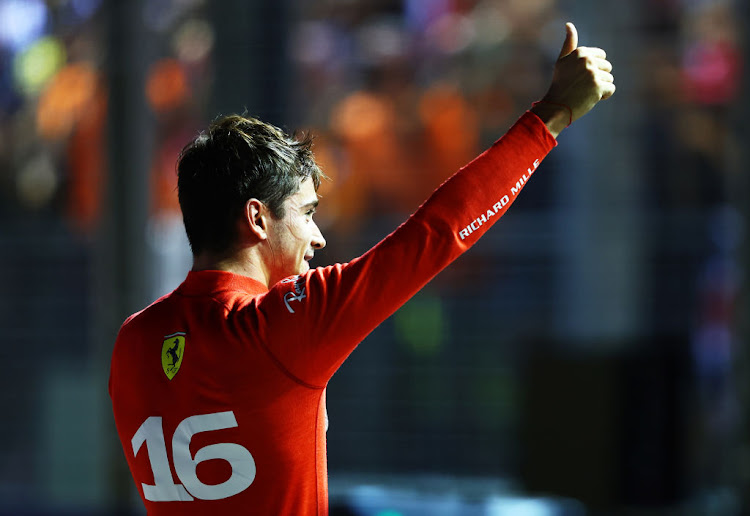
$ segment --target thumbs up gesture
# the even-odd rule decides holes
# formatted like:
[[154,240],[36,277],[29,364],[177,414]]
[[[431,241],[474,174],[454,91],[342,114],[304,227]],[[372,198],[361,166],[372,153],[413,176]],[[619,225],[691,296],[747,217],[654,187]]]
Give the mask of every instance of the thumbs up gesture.
[[600,101],[608,98],[614,94],[615,87],[611,64],[606,58],[606,52],[598,47],[578,47],[578,33],[573,23],[566,23],[566,37],[554,69],[553,79],[549,89],[541,101],[537,102],[532,109],[547,125],[555,137],[562,129],[588,112]]

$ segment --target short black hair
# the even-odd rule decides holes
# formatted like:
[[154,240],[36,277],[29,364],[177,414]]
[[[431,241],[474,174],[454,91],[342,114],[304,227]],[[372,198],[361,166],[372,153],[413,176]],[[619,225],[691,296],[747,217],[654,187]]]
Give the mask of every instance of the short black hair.
[[312,137],[308,134],[289,136],[277,127],[254,118],[231,115],[218,118],[182,150],[177,162],[178,184],[178,195],[186,232],[194,255],[209,252],[220,254],[229,252],[236,239],[236,223],[248,199],[256,198],[266,205],[276,218],[284,217],[283,201],[298,191],[301,181],[308,177],[312,178],[316,191],[325,176],[315,162],[312,151]]

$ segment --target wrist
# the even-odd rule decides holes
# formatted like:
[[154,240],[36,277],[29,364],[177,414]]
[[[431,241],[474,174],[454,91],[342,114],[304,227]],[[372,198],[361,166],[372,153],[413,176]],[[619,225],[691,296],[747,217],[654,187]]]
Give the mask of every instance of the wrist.
[[572,110],[568,105],[542,100],[533,103],[530,111],[540,118],[547,127],[552,136],[556,138],[562,131],[572,123]]

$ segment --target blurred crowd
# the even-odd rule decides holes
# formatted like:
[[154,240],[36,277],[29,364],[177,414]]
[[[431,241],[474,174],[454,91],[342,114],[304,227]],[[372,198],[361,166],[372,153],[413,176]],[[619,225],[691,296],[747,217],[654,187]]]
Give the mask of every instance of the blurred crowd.
[[[0,82],[0,161],[2,165],[2,219],[10,220],[26,217],[59,218],[65,220],[71,233],[93,237],[101,221],[107,178],[109,76],[116,64],[107,58],[112,26],[111,3],[100,0],[3,0],[0,4],[0,52],[2,56]],[[154,124],[161,128],[160,139],[154,146],[151,196],[154,214],[163,209],[177,209],[174,191],[174,158],[186,140],[193,136],[199,122],[187,127],[180,122],[204,108],[211,71],[206,69],[213,43],[213,30],[201,10],[204,2],[187,0],[178,2],[162,1],[145,2],[135,13],[145,30],[159,35],[160,55],[148,68],[147,78],[139,94],[153,114]]]
[[300,5],[300,23],[292,35],[290,53],[297,64],[295,112],[301,113],[303,124],[318,135],[317,153],[327,174],[334,179],[329,188],[325,215],[338,231],[351,231],[378,214],[395,213],[402,217],[415,209],[439,183],[497,139],[534,99],[543,95],[563,37],[563,16],[554,1],[446,1],[422,2],[414,0],[402,2],[318,2]]
[[[563,35],[562,24],[570,17],[559,0],[323,0],[291,3],[292,29],[285,37],[293,80],[286,127],[308,129],[317,135],[317,154],[332,182],[327,186],[328,208],[320,215],[342,232],[354,229],[373,213],[393,210],[410,213],[435,185],[496,139],[545,89]],[[100,217],[107,156],[107,70],[116,64],[107,62],[107,4],[101,0],[1,0],[0,9],[0,54],[3,58],[0,85],[0,161],[2,165],[2,214],[10,219],[26,212],[65,217],[76,231],[92,231]],[[720,204],[728,198],[733,175],[738,173],[738,143],[732,140],[733,107],[738,98],[743,62],[735,3],[727,0],[640,0],[634,6],[645,41],[634,71],[622,65],[624,73],[638,73],[645,112],[643,146],[647,164],[658,170],[657,206],[662,209]],[[174,159],[186,140],[215,114],[206,112],[212,89],[211,73],[214,32],[206,3],[200,0],[153,0],[143,3],[140,22],[160,37],[159,57],[150,64],[142,93],[160,130],[153,149],[153,211],[177,210],[174,194]]]

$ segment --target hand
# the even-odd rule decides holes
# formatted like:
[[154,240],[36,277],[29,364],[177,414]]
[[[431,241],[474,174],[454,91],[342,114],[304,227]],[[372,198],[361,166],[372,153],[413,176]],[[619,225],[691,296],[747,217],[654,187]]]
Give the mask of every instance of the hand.
[[615,91],[614,78],[611,73],[612,65],[606,58],[605,50],[593,47],[578,47],[578,33],[573,23],[566,23],[566,38],[559,57],[555,65],[552,82],[545,96],[531,109],[546,123],[555,136],[565,127],[587,113],[600,101],[611,97]]

